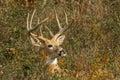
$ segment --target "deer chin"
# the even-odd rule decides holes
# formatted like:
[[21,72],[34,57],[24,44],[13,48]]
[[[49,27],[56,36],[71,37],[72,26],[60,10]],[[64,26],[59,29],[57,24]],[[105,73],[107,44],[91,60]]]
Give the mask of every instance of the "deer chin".
[[64,54],[61,56],[66,56],[68,54]]

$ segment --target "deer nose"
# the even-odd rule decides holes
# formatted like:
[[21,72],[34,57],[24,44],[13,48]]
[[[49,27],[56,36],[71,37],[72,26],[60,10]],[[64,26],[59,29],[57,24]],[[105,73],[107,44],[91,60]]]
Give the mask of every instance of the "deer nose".
[[66,56],[66,53],[64,49],[63,49],[61,50],[60,50],[58,55],[61,56]]

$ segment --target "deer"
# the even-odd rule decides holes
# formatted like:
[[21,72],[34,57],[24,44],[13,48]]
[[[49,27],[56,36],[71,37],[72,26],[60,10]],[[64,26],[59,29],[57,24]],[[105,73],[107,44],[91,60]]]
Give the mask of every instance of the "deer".
[[[62,27],[58,18],[58,16],[56,10],[57,9],[54,9],[56,21],[58,25],[59,30],[56,34],[52,34],[54,33],[50,30],[50,28],[46,26],[45,27],[52,38],[50,39],[47,38],[43,36],[42,29],[40,28],[44,27],[41,25],[43,24],[49,19],[48,17],[44,19],[41,21],[39,21],[39,18],[37,24],[33,27],[32,28],[32,23],[34,15],[36,11],[36,9],[35,9],[32,14],[30,19],[30,15],[28,12],[27,21],[27,29],[29,37],[29,39],[33,46],[35,46],[39,47],[45,51],[46,54],[47,52],[48,56],[46,58],[46,63],[48,66],[47,71],[51,73],[55,73],[56,70],[58,73],[62,73],[64,71],[59,67],[58,62],[58,58],[64,56],[68,55],[67,54],[67,53],[61,46],[65,38],[65,35],[63,33],[72,25],[73,21],[72,21],[70,25],[68,22],[68,20],[66,12],[64,11],[65,16],[65,20],[66,26],[64,27]],[[38,26],[40,30],[40,35],[38,35],[32,32],[34,32],[37,28],[38,30]]]

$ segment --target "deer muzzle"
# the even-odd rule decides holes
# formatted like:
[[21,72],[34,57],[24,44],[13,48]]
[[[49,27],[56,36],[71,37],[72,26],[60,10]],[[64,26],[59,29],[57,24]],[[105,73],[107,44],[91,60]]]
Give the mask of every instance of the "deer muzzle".
[[66,56],[66,51],[64,49],[60,49],[62,50],[59,50],[58,55],[61,56]]

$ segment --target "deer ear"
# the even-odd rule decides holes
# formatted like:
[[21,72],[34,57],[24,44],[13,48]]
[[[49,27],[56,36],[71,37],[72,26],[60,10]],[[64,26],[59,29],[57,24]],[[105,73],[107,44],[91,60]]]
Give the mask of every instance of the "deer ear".
[[65,38],[65,35],[61,35],[63,36],[59,36],[57,39],[58,46],[59,44],[60,46],[63,42]]

